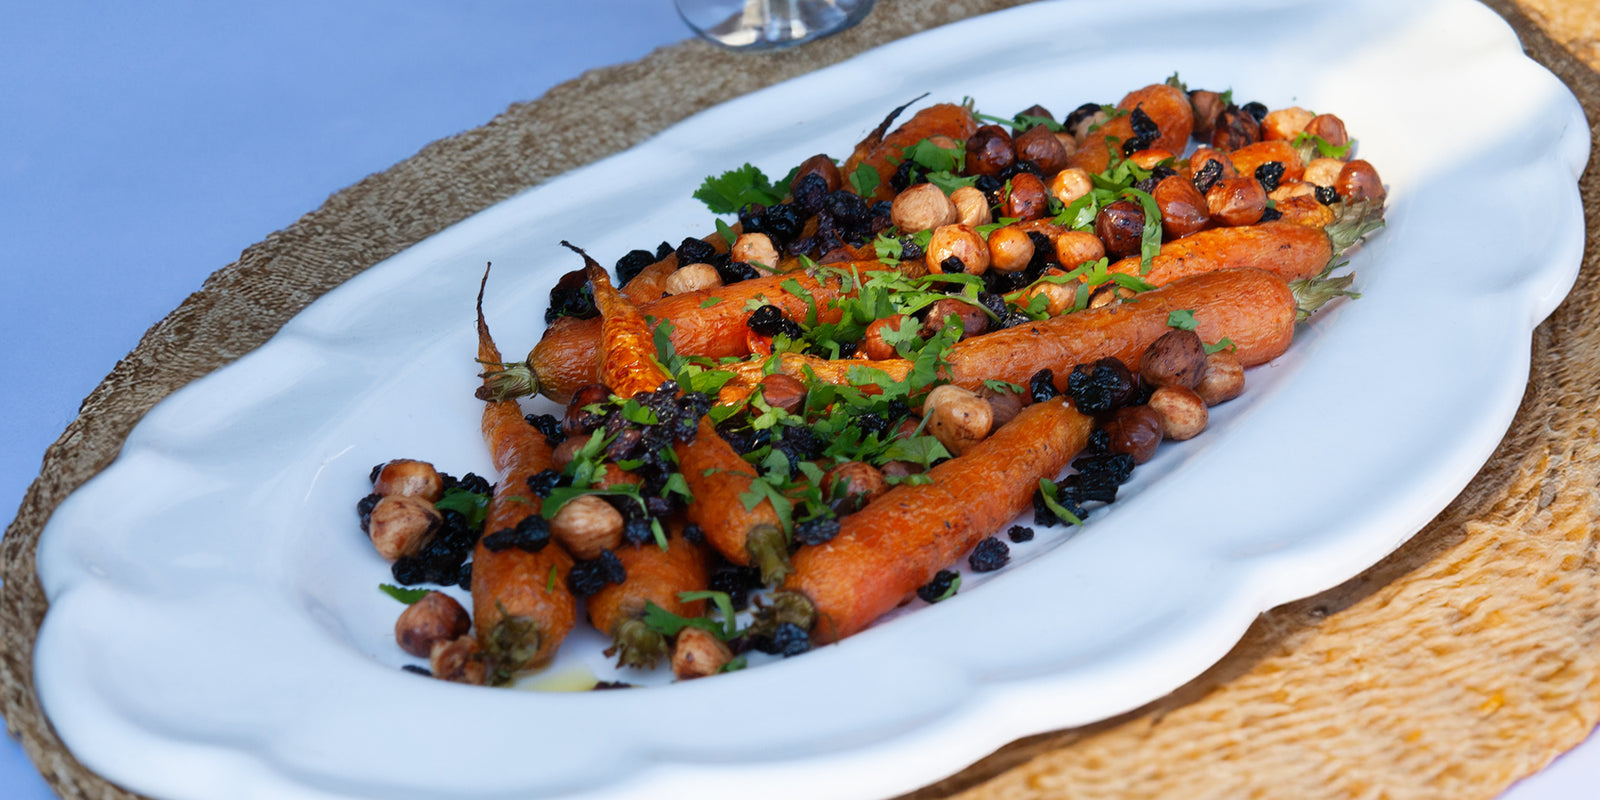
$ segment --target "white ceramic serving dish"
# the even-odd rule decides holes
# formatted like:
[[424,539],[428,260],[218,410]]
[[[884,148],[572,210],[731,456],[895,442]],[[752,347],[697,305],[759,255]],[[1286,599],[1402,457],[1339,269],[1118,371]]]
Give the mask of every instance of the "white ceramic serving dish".
[[[640,146],[492,207],[364,273],[312,305],[263,348],[163,401],[131,434],[118,461],[61,505],[42,537],[39,564],[51,608],[36,647],[36,684],[51,721],[78,758],[113,781],[159,798],[876,797],[908,790],[956,771],[1012,739],[1122,713],[1175,688],[1223,656],[1260,611],[1341,583],[1398,546],[1457,494],[1500,441],[1526,385],[1531,331],[1567,293],[1578,267],[1584,232],[1575,180],[1588,156],[1588,131],[1575,98],[1547,72],[1523,56],[1510,29],[1489,10],[1465,0],[1237,3],[1142,0],[1119,4],[1039,3],[929,32],[699,114]],[[1391,187],[1389,227],[1352,260],[1364,297],[1319,314],[1286,357],[1251,372],[1247,397],[1219,409],[1210,435],[1165,449],[1083,531],[1017,547],[1013,565],[934,607],[918,607],[836,646],[711,680],[628,691],[572,694],[485,690],[405,674],[389,631],[400,607],[374,589],[388,572],[356,529],[353,511],[371,464],[397,456],[426,458],[457,474],[489,469],[478,431],[471,302],[485,261],[496,264],[486,311],[500,343],[513,352],[537,340],[547,287],[578,262],[556,242],[570,238],[606,262],[633,248],[705,232],[709,216],[688,194],[704,175],[750,161],[777,175],[815,151],[843,154],[893,106],[926,91],[1003,115],[1039,102],[1061,114],[1086,100],[1105,101],[1176,71],[1192,86],[1226,88],[1276,107],[1294,104],[1340,113]],[[605,669],[595,634],[573,640],[556,672]]]

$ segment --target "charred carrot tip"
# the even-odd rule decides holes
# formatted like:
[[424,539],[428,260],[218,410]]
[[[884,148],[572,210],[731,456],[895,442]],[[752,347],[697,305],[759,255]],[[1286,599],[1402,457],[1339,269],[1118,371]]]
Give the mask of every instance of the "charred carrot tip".
[[746,549],[751,564],[759,569],[763,583],[770,586],[779,584],[793,571],[787,552],[788,544],[781,528],[770,525],[760,525],[750,530],[746,543]]
[[527,616],[506,615],[501,618],[490,631],[485,652],[489,668],[491,685],[504,685],[510,682],[516,673],[526,668],[531,664],[538,653],[541,637],[537,621]]
[[666,642],[662,634],[647,627],[643,621],[636,619],[628,619],[618,624],[614,637],[614,645],[618,659],[617,666],[644,669],[651,669],[666,652]]

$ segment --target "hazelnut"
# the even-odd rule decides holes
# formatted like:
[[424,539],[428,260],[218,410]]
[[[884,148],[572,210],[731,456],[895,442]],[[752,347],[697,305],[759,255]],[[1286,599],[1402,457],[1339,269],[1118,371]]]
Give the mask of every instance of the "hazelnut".
[[1068,205],[1089,193],[1093,187],[1092,179],[1088,172],[1081,168],[1072,168],[1060,171],[1051,179],[1050,190],[1051,194],[1064,205]]
[[858,511],[888,490],[888,484],[883,472],[870,464],[859,461],[848,461],[833,467],[824,474],[821,486],[823,498],[837,514],[848,514]]
[[[959,224],[946,224],[934,229],[925,252],[929,271],[938,273],[955,272],[977,275],[983,274],[989,268],[989,251],[987,243],[972,227]],[[952,263],[947,262],[952,258],[959,260],[959,269]]]
[[957,210],[956,222],[974,227],[990,224],[993,220],[988,199],[983,192],[971,186],[958,187],[949,197]]
[[831,158],[825,154],[819,154],[808,158],[799,165],[791,186],[791,191],[802,179],[811,174],[816,174],[823,178],[828,192],[838,191],[842,184],[842,178],[837,166]]
[[604,499],[595,495],[581,495],[568,500],[550,521],[551,536],[576,559],[589,560],[599,557],[603,551],[615,548],[621,544],[624,521],[622,515]]
[[1095,220],[1095,233],[1104,244],[1108,256],[1114,260],[1139,254],[1144,226],[1144,212],[1140,204],[1127,200],[1118,200],[1101,209]]
[[1016,153],[1012,138],[1005,129],[997,125],[990,124],[981,126],[966,141],[965,146],[967,153],[965,165],[968,174],[994,176],[1016,162]]
[[1316,185],[1300,180],[1286,180],[1280,184],[1278,188],[1269,193],[1268,197],[1278,205],[1294,197],[1309,196],[1314,199]]
[[1250,225],[1259,222],[1265,211],[1267,198],[1264,188],[1252,177],[1224,178],[1216,182],[1206,194],[1207,205],[1214,222],[1224,226]]
[[[1031,307],[1034,298],[1043,295],[1046,299],[1045,312],[1051,316],[1057,315],[1072,307],[1076,301],[1076,293],[1075,284],[1071,285],[1041,280],[1028,287],[1021,296],[1020,305],[1025,308]],[[1043,277],[1063,275],[1063,271],[1051,268],[1046,270]]]
[[1260,125],[1251,114],[1235,106],[1229,106],[1218,114],[1210,140],[1211,146],[1219,150],[1228,151],[1236,150],[1261,140],[1261,132]]
[[769,406],[780,409],[791,414],[797,414],[804,405],[807,393],[807,388],[804,382],[785,374],[777,373],[763,377],[760,382],[763,398]]
[[1341,119],[1334,115],[1328,114],[1321,114],[1309,121],[1304,130],[1309,133],[1320,137],[1330,145],[1337,147],[1345,145],[1350,141],[1344,124]]
[[1078,148],[1078,140],[1069,133],[1064,132],[1057,132],[1053,134],[1057,140],[1062,146],[1069,161],[1076,152]]
[[1070,154],[1049,128],[1042,125],[1033,128],[1017,137],[1014,141],[1017,158],[1035,163],[1044,174],[1053,174],[1065,167]]
[[581,387],[574,392],[568,403],[562,422],[563,429],[570,437],[594,432],[603,422],[603,416],[586,410],[588,406],[605,403],[610,400],[611,394],[610,389],[603,384],[593,383]]
[[1127,406],[1116,411],[1105,427],[1109,436],[1108,449],[1113,452],[1128,453],[1137,465],[1144,463],[1152,457],[1163,437],[1162,422],[1158,412],[1147,406]]
[[431,673],[436,679],[465,684],[482,685],[486,682],[487,668],[477,640],[468,634],[449,641],[441,641],[434,643],[429,655]]
[[928,422],[925,430],[932,435],[954,455],[958,456],[968,451],[986,438],[993,425],[993,412],[988,402],[970,390],[951,384],[935,387],[927,396],[923,410]]
[[1214,406],[1237,397],[1243,392],[1245,381],[1243,366],[1234,353],[1227,350],[1220,350],[1207,355],[1205,368],[1200,381],[1194,388],[1198,396],[1209,406]]
[[911,462],[900,461],[887,461],[879,468],[887,480],[892,481],[902,479],[914,474],[919,474],[923,472],[922,466]]
[[1345,162],[1332,158],[1314,158],[1308,163],[1302,176],[1303,181],[1319,186],[1330,187],[1335,185],[1339,174],[1345,166]]
[[1166,439],[1178,441],[1189,440],[1204,430],[1208,422],[1208,412],[1205,402],[1191,389],[1179,386],[1160,386],[1153,392],[1147,406],[1154,409],[1161,418],[1163,435]]
[[663,287],[668,295],[675,295],[721,287],[723,283],[720,276],[712,265],[704,263],[697,263],[680,267],[665,279]]
[[1003,216],[1012,217],[1023,221],[1041,218],[1048,212],[1048,203],[1049,195],[1043,182],[1037,175],[1027,172],[1019,172],[1010,179],[1010,190],[1004,198],[1001,209]]
[[987,241],[990,254],[990,267],[997,271],[1009,273],[1018,272],[1026,269],[1033,259],[1035,247],[1032,237],[1020,228],[1009,226],[992,230]]
[[1261,122],[1263,140],[1290,140],[1306,129],[1307,125],[1316,115],[1300,106],[1270,111]]
[[384,464],[378,472],[373,482],[373,493],[381,495],[402,495],[415,496],[431,502],[439,500],[443,492],[442,478],[431,463],[409,459],[397,459]]
[[762,265],[771,270],[776,270],[779,265],[780,256],[770,237],[764,233],[742,233],[737,237],[730,250],[731,261]]
[[1017,394],[1009,392],[1003,392],[990,395],[986,398],[991,408],[992,420],[990,432],[991,434],[1016,417],[1020,412],[1024,404],[1023,398]]
[[963,329],[961,338],[965,338],[983,333],[988,325],[988,317],[983,308],[959,299],[948,298],[936,301],[928,307],[922,330],[923,336],[932,336],[942,330],[948,318],[955,317],[960,320]]
[[1111,305],[1117,302],[1130,299],[1137,294],[1131,290],[1114,284],[1106,284],[1095,290],[1090,296],[1087,304],[1087,308],[1098,308]]
[[1386,198],[1386,191],[1378,174],[1373,166],[1365,160],[1358,159],[1346,163],[1335,180],[1334,188],[1345,201],[1373,200],[1380,203]]
[[928,183],[914,185],[899,193],[894,199],[891,206],[891,222],[904,234],[911,234],[954,223],[958,218],[957,208],[938,186]]
[[413,555],[421,550],[432,538],[442,524],[442,517],[430,501],[407,495],[391,495],[382,498],[372,509],[368,522],[367,531],[378,553],[386,560],[392,562],[403,556]]
[[1087,231],[1066,231],[1054,239],[1054,248],[1057,260],[1064,268],[1071,269],[1088,262],[1097,261],[1106,256],[1105,246],[1098,236]]
[[1205,90],[1195,90],[1188,93],[1194,116],[1193,137],[1200,141],[1207,141],[1211,138],[1215,122],[1219,114],[1226,106],[1221,93]]
[[874,321],[867,326],[862,340],[861,351],[869,360],[884,360],[897,357],[898,352],[895,346],[887,341],[886,333],[899,333],[905,330],[907,325],[915,327],[920,323],[908,316],[885,317]]
[[1161,212],[1163,232],[1169,239],[1181,238],[1205,229],[1210,223],[1210,214],[1206,199],[1195,187],[1191,181],[1181,176],[1175,175],[1164,179],[1153,189],[1152,196]]
[[680,680],[688,680],[717,674],[733,657],[731,650],[713,634],[701,628],[686,626],[680,630],[675,639],[670,660],[674,675]]
[[1156,339],[1141,356],[1139,370],[1140,375],[1147,384],[1157,386],[1176,385],[1191,389],[1199,382],[1205,369],[1206,357],[1204,345],[1199,336],[1192,330],[1170,330]]
[[459,602],[444,593],[431,591],[418,601],[410,605],[400,615],[395,625],[395,640],[405,652],[418,657],[430,657],[434,643],[451,641],[468,633],[471,627],[471,618]]
[[1170,161],[1175,158],[1174,154],[1167,150],[1158,148],[1150,148],[1136,151],[1128,156],[1128,160],[1142,169],[1153,169],[1165,161]]

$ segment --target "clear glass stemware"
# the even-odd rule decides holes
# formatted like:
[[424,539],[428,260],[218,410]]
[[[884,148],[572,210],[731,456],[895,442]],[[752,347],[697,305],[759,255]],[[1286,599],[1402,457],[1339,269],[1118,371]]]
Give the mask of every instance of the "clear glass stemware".
[[675,0],[677,10],[686,23],[702,37],[714,43],[731,49],[750,50],[774,49],[796,45],[838,32],[857,24],[871,9],[875,0]]

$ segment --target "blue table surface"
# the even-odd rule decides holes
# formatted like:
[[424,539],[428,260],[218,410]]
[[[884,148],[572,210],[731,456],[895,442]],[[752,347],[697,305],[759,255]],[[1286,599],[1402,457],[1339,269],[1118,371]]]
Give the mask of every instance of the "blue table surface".
[[[424,2],[420,0],[281,0],[273,4],[180,2],[110,3],[12,3],[0,30],[0,251],[0,377],[0,508],[16,510],[46,448],[74,417],[79,403],[152,325],[248,246],[319,206],[328,195],[410,156],[428,142],[483,124],[511,103],[532,98],[589,68],[634,60],[689,35],[668,0],[588,0],[584,2]],[[1600,781],[1600,746],[1592,742],[1506,795],[1511,800],[1589,798]],[[0,797],[22,800],[54,797],[14,740],[0,741]]]

